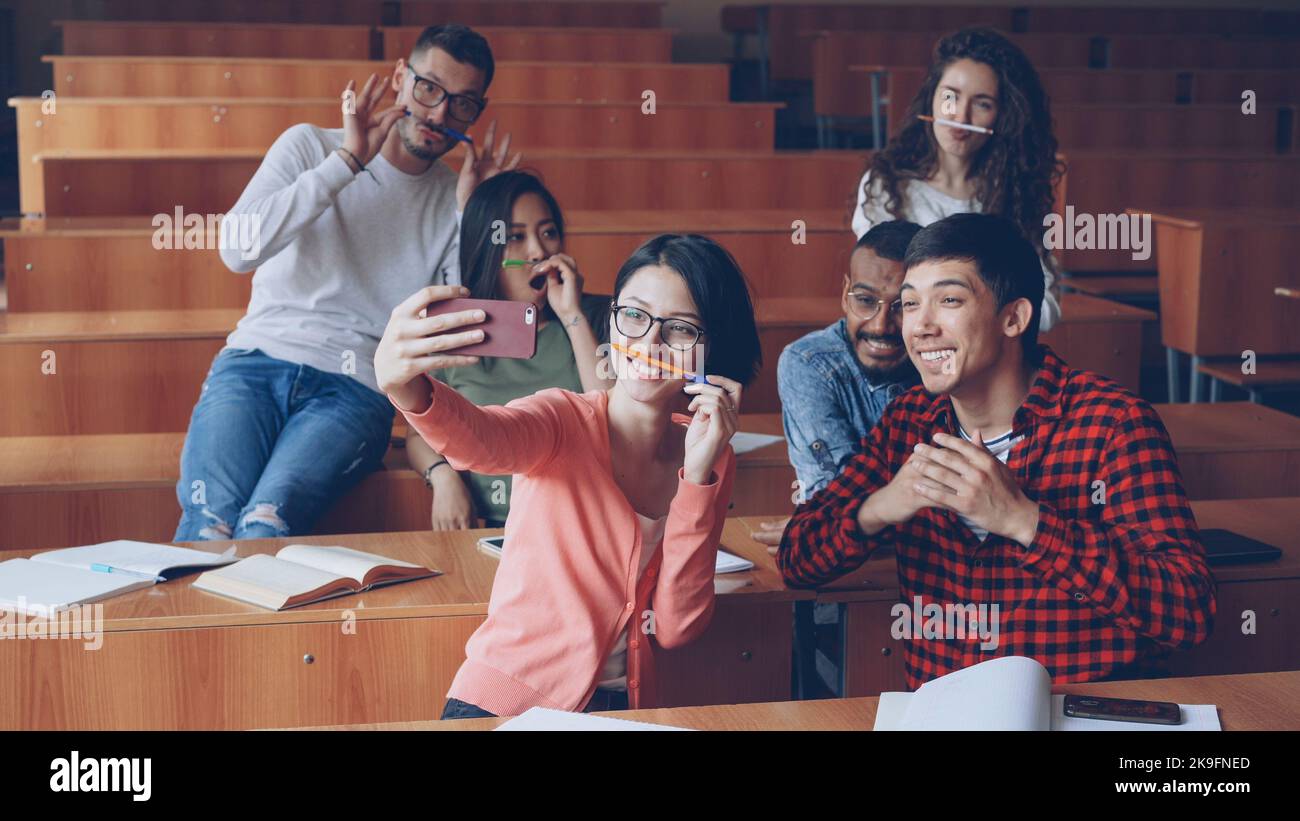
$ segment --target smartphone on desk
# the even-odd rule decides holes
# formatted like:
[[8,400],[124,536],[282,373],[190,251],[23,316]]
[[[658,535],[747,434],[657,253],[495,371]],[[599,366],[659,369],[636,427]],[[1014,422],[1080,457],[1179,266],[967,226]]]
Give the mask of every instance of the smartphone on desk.
[[484,311],[484,322],[453,329],[452,333],[480,329],[484,331],[484,341],[440,352],[446,354],[528,359],[535,355],[538,319],[537,306],[530,302],[465,298],[455,298],[428,304],[425,313],[427,317],[478,309]]
[[1181,709],[1177,703],[1126,699],[1121,699],[1079,695],[1066,695],[1064,699],[1063,712],[1067,717],[1168,725],[1177,725],[1181,723]]

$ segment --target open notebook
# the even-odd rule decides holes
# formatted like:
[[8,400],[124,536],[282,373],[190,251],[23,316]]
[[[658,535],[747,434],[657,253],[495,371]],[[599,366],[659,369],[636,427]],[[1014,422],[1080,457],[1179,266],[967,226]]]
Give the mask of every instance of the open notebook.
[[275,555],[255,554],[227,567],[204,573],[192,584],[196,588],[274,610],[282,610],[400,582],[439,575],[441,571],[341,546],[288,545]]
[[0,563],[0,608],[38,615],[78,605],[91,603],[152,585],[193,569],[227,564],[237,561],[232,548],[222,554],[165,545],[125,540],[119,540],[95,545],[48,551],[26,558],[13,559]]
[[1034,730],[1070,731],[1221,730],[1215,705],[1180,705],[1183,720],[1179,726],[1066,717],[1063,708],[1064,696],[1051,694],[1051,680],[1046,668],[1032,658],[1011,656],[990,660],[927,682],[913,693],[889,692],[881,693],[874,730]]
[[563,711],[538,707],[532,707],[520,715],[509,720],[495,728],[498,731],[683,731],[687,728],[675,727],[588,714]]
[[[746,571],[754,567],[753,562],[719,548],[717,552],[715,564],[715,575]],[[503,554],[504,536],[495,537],[485,537],[478,540],[478,547],[481,552],[499,559]]]

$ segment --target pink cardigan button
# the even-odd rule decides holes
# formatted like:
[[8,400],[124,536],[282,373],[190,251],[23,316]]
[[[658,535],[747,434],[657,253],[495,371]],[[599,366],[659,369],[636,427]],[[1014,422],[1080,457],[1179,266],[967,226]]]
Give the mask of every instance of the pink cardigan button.
[[639,684],[638,680],[632,679],[627,682],[628,689],[634,689],[638,688]]

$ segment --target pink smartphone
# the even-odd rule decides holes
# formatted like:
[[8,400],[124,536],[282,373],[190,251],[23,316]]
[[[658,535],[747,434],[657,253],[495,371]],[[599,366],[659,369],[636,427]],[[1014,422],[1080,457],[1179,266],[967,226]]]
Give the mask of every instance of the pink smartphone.
[[450,354],[529,359],[535,354],[538,317],[537,307],[530,302],[465,298],[456,298],[428,304],[425,316],[431,316],[477,309],[483,310],[486,318],[482,323],[463,326],[453,331],[458,332],[480,329],[486,333],[483,341],[442,352]]

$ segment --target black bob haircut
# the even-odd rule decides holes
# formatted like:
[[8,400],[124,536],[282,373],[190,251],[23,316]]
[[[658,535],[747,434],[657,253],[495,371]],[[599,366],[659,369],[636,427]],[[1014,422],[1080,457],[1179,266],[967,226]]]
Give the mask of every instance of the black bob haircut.
[[710,238],[695,234],[662,234],[647,241],[626,260],[617,273],[614,288],[615,303],[632,276],[644,267],[661,266],[677,272],[686,283],[705,327],[706,354],[704,368],[706,373],[717,374],[747,385],[758,374],[762,359],[758,332],[748,284],[738,264],[727,250]]
[[494,223],[500,221],[509,229],[515,201],[527,193],[537,194],[548,209],[562,240],[565,235],[565,221],[558,202],[538,177],[528,171],[512,170],[499,173],[481,182],[474,190],[466,204],[461,223],[459,249],[461,284],[470,289],[471,297],[479,299],[499,299],[499,283],[506,245],[494,241]]
[[952,260],[971,262],[994,296],[998,311],[1019,298],[1027,299],[1032,307],[1031,319],[1021,338],[1026,363],[1038,364],[1038,332],[1045,285],[1039,256],[1030,242],[1026,240],[1015,223],[1004,217],[980,213],[959,213],[935,222],[918,232],[909,245],[904,261],[906,270],[924,262]]
[[485,75],[483,94],[493,81],[495,66],[493,55],[486,39],[468,26],[452,23],[427,27],[421,32],[410,54],[410,61],[435,47],[445,51],[458,62],[470,65],[482,71]]
[[921,229],[920,225],[908,221],[893,220],[877,223],[857,240],[854,249],[867,248],[882,258],[894,261],[903,261],[910,242]]

